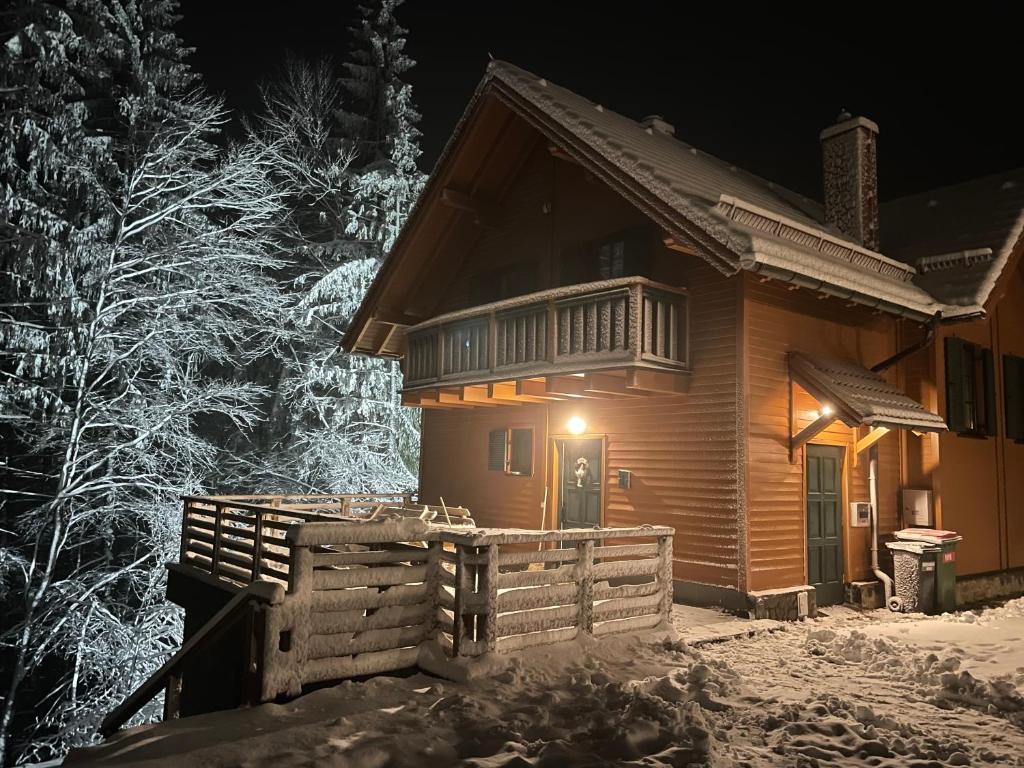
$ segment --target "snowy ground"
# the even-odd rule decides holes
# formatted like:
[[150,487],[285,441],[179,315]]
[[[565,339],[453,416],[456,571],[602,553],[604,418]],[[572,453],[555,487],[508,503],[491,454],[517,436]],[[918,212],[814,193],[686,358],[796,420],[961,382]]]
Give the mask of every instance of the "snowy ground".
[[709,625],[719,625],[721,636],[745,631],[744,623],[717,619],[695,627],[695,611],[682,608],[677,618],[683,640],[671,644],[637,636],[535,649],[508,660],[508,665],[482,681],[454,684],[421,675],[345,684],[315,692],[287,705],[267,705],[243,712],[220,713],[127,732],[113,742],[69,761],[68,765],[279,766],[579,766],[587,765],[700,766],[895,766],[1024,765],[1024,597],[994,609],[933,618],[835,609],[831,616],[797,624],[745,623],[758,634],[695,646],[687,643],[712,637]]

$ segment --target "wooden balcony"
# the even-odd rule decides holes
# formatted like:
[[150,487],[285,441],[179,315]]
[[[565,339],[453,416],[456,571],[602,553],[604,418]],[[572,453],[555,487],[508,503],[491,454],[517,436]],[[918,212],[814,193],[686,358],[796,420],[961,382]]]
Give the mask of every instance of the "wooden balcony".
[[[688,297],[686,291],[635,276],[548,290],[443,315],[410,328],[407,334],[408,345],[404,365],[407,405],[456,404],[440,395],[456,393],[465,405],[498,404],[513,393],[501,386],[515,385],[517,397],[552,397],[601,393],[602,379],[608,395],[627,394],[626,389],[643,390],[645,380],[656,391],[680,391],[679,383],[667,378],[652,378],[651,373],[685,373],[688,368]],[[604,373],[597,386],[567,393],[521,385],[523,381],[544,382],[570,377],[578,378]],[[568,384],[569,390],[580,389],[579,385]],[[464,389],[474,389],[467,399]]]

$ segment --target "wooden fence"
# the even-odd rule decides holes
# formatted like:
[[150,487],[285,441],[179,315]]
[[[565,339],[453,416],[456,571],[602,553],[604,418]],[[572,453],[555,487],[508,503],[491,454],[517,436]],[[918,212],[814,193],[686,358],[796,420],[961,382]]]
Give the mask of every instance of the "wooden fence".
[[234,499],[189,497],[185,502],[183,564],[241,586],[260,579],[276,581],[288,587],[284,600],[263,613],[267,621],[260,676],[263,700],[299,693],[305,684],[415,667],[422,642],[435,642],[451,660],[572,640],[581,634],[596,635],[669,625],[672,599],[672,528],[664,527],[615,528],[538,531],[460,527],[449,517],[442,526],[399,514],[372,521],[288,506],[273,506]]

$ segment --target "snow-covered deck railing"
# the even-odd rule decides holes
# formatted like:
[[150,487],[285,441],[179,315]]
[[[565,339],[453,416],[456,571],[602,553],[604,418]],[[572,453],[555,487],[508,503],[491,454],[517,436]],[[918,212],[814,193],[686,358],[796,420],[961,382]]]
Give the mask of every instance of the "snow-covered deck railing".
[[520,377],[525,373],[536,376],[639,364],[675,371],[686,370],[688,363],[688,292],[641,277],[624,277],[547,290],[454,312],[424,321],[408,330],[408,350],[403,363],[407,389],[414,389],[442,383],[446,385],[475,383]]
[[474,656],[572,640],[582,634],[594,635],[669,626],[672,598],[672,527],[651,527],[535,531],[434,525],[414,517],[393,516],[370,521],[242,502],[190,499],[185,513],[189,538],[182,563],[240,587],[259,578],[287,584],[285,600],[261,613],[262,656],[257,665],[262,700],[299,693],[305,684],[396,670]]

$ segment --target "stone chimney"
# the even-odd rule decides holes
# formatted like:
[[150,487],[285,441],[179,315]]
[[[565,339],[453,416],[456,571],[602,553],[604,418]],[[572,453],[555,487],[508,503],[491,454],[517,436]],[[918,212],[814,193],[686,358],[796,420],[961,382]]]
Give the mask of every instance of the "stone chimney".
[[656,132],[671,136],[674,135],[675,129],[673,125],[668,122],[661,116],[652,114],[644,117],[641,121],[642,126],[652,132]]
[[823,130],[820,135],[823,163],[824,206],[825,220],[869,249],[875,251],[879,250],[879,214],[876,151],[877,138],[879,130],[877,124],[863,117],[853,117],[845,111],[838,116],[836,124]]

